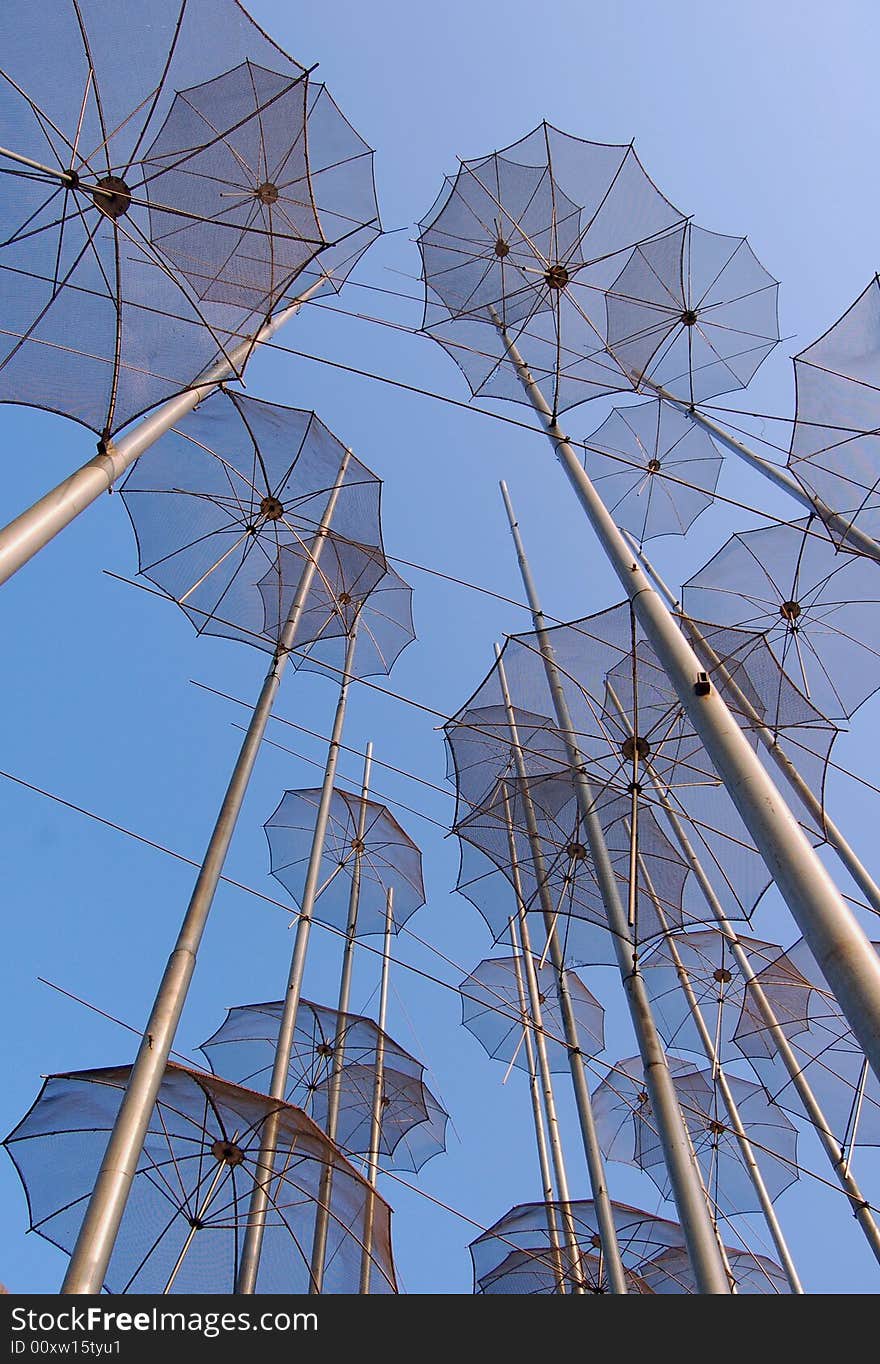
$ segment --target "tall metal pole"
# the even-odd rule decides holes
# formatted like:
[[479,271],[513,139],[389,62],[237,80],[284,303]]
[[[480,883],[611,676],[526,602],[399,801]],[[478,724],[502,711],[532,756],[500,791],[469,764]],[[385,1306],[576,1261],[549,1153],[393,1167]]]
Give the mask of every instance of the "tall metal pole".
[[693,647],[723,683],[724,688],[737,709],[747,720],[751,731],[755,733],[792,790],[825,834],[828,843],[838,856],[875,911],[880,914],[880,888],[840,829],[827,815],[824,806],[801,775],[793,761],[780,744],[778,736],[772,731],[738,685],[723,662],[715,652],[695,622],[682,610],[681,605],[653,565],[642,557],[643,567],[666,600],[674,614],[679,620]]
[[876,1075],[880,1076],[880,960],[809,842],[695,654],[615,524],[512,341],[501,326],[508,355],[604,551],[632,603],[636,615],[688,715],[820,967],[835,994]]
[[[313,911],[319,887],[319,880],[350,685],[352,681],[359,615],[355,619],[348,638],[336,710],[330,740],[294,943],[285,999],[276,1047],[269,1093],[271,1098],[283,1101],[286,1093]],[[278,1111],[268,1116],[263,1127],[255,1181],[251,1196],[236,1288],[236,1293],[251,1294],[255,1291],[271,1185],[274,1177],[274,1162],[280,1118]]]
[[625,1294],[627,1289],[617,1238],[616,1226],[609,1198],[603,1157],[596,1130],[591,1100],[582,1061],[578,1030],[566,977],[563,953],[555,929],[556,915],[549,888],[538,825],[528,785],[528,775],[500,649],[495,645],[496,662],[526,824],[526,828],[551,959],[553,965],[569,1063],[591,1188],[597,1215],[597,1223],[611,1289],[615,1294]]
[[[337,1021],[329,1086],[326,1131],[329,1140],[335,1144],[337,1130],[345,1052],[345,1021],[348,1015],[358,916],[362,865],[367,816],[373,745],[369,741],[365,754],[356,832],[352,848],[354,856],[337,1009]],[[322,1289],[327,1236],[329,1225],[329,1209],[334,1166],[328,1162],[322,1173],[312,1250],[312,1291],[319,1294]]]
[[197,954],[257,755],[289,657],[348,468],[351,452],[346,451],[316,534],[301,579],[244,738],[178,937],[162,978],[62,1286],[63,1294],[87,1294],[101,1291],[151,1117],[195,967]]
[[673,1193],[700,1293],[729,1293],[730,1285],[702,1185],[702,1181],[653,1016],[644,980],[638,967],[637,952],[631,938],[627,916],[622,905],[603,830],[583,762],[540,605],[506,486],[502,484],[502,492],[557,721],[566,749],[577,799],[643,1066],[645,1080]]
[[393,887],[389,886],[386,892],[386,909],[381,976],[375,1070],[373,1091],[369,1148],[367,1160],[367,1176],[368,1188],[365,1203],[359,1294],[369,1294],[373,1257],[372,1252],[374,1221],[375,1193],[379,1170],[379,1160],[384,1100],[384,1051],[391,945],[393,926]]
[[0,586],[10,578],[42,548],[121,477],[144,452],[244,364],[255,347],[271,339],[327,279],[323,273],[311,286],[255,333],[230,350],[227,356],[207,369],[182,393],[163,403],[117,440],[101,441],[97,455],[0,530]]

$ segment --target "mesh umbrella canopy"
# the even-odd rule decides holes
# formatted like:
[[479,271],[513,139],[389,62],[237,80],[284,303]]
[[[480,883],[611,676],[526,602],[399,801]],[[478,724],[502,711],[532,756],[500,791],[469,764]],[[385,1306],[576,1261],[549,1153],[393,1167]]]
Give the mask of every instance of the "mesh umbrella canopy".
[[[334,789],[331,800],[326,835],[323,846],[314,918],[340,928],[346,928],[352,875],[359,857],[360,873],[357,937],[385,931],[387,891],[393,889],[393,931],[397,931],[425,901],[420,851],[386,807],[368,799],[363,838],[358,833],[363,800],[361,796]],[[321,788],[287,791],[265,826],[270,852],[270,871],[299,904],[301,900],[314,838],[315,818],[321,798]]]
[[722,459],[708,434],[677,409],[658,400],[625,408],[614,408],[602,425],[585,440],[584,467],[618,525],[633,535],[639,543],[664,534],[684,535],[701,512],[712,503]]
[[[574,1276],[570,1268],[565,1269],[552,1260],[546,1250],[537,1247],[533,1250],[515,1250],[495,1269],[482,1278],[476,1291],[485,1294],[549,1295],[560,1293],[560,1281],[567,1293],[572,1291]],[[584,1253],[580,1255],[578,1262],[579,1281],[586,1293],[598,1295],[611,1291],[600,1255]],[[628,1294],[644,1294],[654,1292],[641,1277],[632,1270],[624,1269],[623,1276]]]
[[[872,1072],[823,975],[813,959],[803,938],[768,962],[755,961],[756,984],[760,986],[799,1061],[800,1070],[817,1099],[834,1134],[841,1145],[880,1145],[880,1083]],[[750,988],[745,990],[732,1037],[775,1102],[785,1109],[800,1112],[800,1106],[794,1087]],[[880,953],[880,942],[872,946]]]
[[659,386],[677,398],[693,404],[747,386],[755,372],[779,341],[777,302],[778,284],[759,262],[745,239],[711,232],[688,222],[667,234],[638,244],[606,295],[608,348],[637,385]]
[[[387,567],[380,549],[373,556],[386,569],[377,583],[374,568],[363,556],[363,547],[347,543],[336,549],[331,543],[331,564],[322,563],[308,594],[305,613],[297,636],[309,641],[307,652],[294,658],[295,667],[322,671],[325,665],[341,674],[344,666],[347,643],[353,629],[358,628],[351,675],[359,677],[389,675],[399,655],[416,637],[412,617],[412,589],[394,569]],[[280,575],[271,569],[258,585],[264,601],[266,633],[277,636],[290,611],[307,557],[306,549],[287,546],[282,550]],[[334,552],[351,561],[351,565],[334,566]]]
[[880,573],[871,561],[838,552],[815,517],[733,535],[716,555],[683,586],[684,607],[694,617],[763,633],[780,664],[819,711],[833,718],[849,717],[880,685]]
[[[490,1057],[526,1070],[528,1062],[523,1043],[525,1029],[530,1026],[530,1014],[521,1010],[516,961],[512,956],[485,959],[461,981],[462,1023],[478,1040]],[[569,1070],[568,1049],[564,1041],[564,1026],[558,1000],[556,971],[549,965],[537,965],[536,970],[543,1032],[550,1069],[557,1072]],[[577,975],[567,971],[566,979],[578,1032],[580,1049],[586,1055],[596,1055],[604,1049],[604,1010]]]
[[[727,1215],[760,1210],[760,1204],[729,1123],[728,1115],[711,1074],[675,1057],[667,1058],[677,1096],[709,1198],[720,1214]],[[652,1178],[664,1198],[671,1198],[671,1187],[639,1057],[619,1062],[592,1094],[592,1102],[600,1144],[607,1158],[638,1166]],[[746,1135],[755,1143],[755,1153],[770,1199],[776,1199],[797,1177],[797,1131],[789,1119],[769,1098],[761,1086],[728,1075],[728,1081]]]
[[[822,336],[794,357],[796,408],[788,465],[806,491],[870,536],[880,537],[880,279],[876,276],[853,304]],[[839,527],[829,526],[832,537],[840,534]]]
[[[787,1276],[780,1266],[766,1256],[725,1247],[725,1254],[736,1289],[739,1294],[787,1294],[792,1292]],[[699,1290],[686,1252],[677,1248],[670,1248],[642,1266],[641,1275],[649,1291],[662,1294],[681,1293],[695,1294]]]
[[[198,6],[183,0],[155,0],[145,27],[140,9],[126,0],[110,8],[98,0],[56,0],[38,10],[17,0],[3,7],[0,113],[10,151],[36,165],[0,157],[6,190],[0,210],[0,299],[5,333],[0,349],[0,399],[58,410],[106,436],[141,412],[186,387],[223,352],[245,323],[264,283],[287,284],[325,243],[305,174],[306,71],[269,40],[234,0],[211,0]],[[270,96],[277,126],[276,155],[288,149],[306,190],[291,209],[273,278],[254,282],[254,261],[274,253],[275,220],[269,237],[259,195],[218,200],[217,168],[234,159],[226,140],[232,128],[237,144],[259,143]],[[198,289],[165,251],[167,241],[212,239],[216,245],[204,252]],[[186,105],[177,93],[198,86],[209,107],[190,136],[174,134]],[[211,290],[216,273],[249,282],[245,290]],[[146,159],[164,136],[171,136],[170,159]],[[181,193],[188,163],[202,195]],[[159,201],[169,226],[153,240]]]
[[[316,574],[320,608],[344,592],[365,596],[386,573],[380,522],[381,481],[351,454],[340,481],[346,449],[313,412],[289,408],[225,391],[214,394],[157,443],[148,460],[137,462],[124,483],[121,495],[135,530],[140,572],[180,604],[198,631],[241,640],[274,652],[279,641],[280,610],[267,614],[266,600],[292,602],[305,561],[335,485],[341,486],[327,536],[323,538]],[[326,611],[318,608],[301,621],[294,645],[309,644],[308,624],[314,629],[326,620]],[[293,574],[289,593],[284,574]]]
[[[540,1263],[552,1273],[555,1265],[548,1221],[561,1225],[560,1216],[564,1208],[573,1223],[577,1241],[584,1254],[585,1284],[587,1292],[605,1292],[607,1287],[600,1265],[597,1278],[590,1277],[597,1264],[601,1242],[594,1202],[585,1200],[564,1204],[529,1203],[512,1208],[469,1246],[474,1268],[475,1291],[500,1291],[491,1287],[505,1265],[516,1270],[521,1262],[512,1258],[517,1253],[543,1259]],[[685,1249],[683,1230],[675,1223],[617,1202],[612,1202],[611,1207],[624,1273],[641,1276],[641,1265],[669,1248]]]
[[435,205],[421,222],[419,240],[426,291],[425,329],[449,351],[464,373],[473,394],[525,401],[497,328],[501,324],[521,351],[535,380],[555,413],[600,394],[632,388],[630,378],[604,346],[604,290],[614,280],[635,244],[665,232],[682,221],[682,214],[662,195],[643,168],[632,146],[601,144],[573,137],[544,122],[521,140],[489,156],[462,162],[456,177],[447,179]]
[[[297,1013],[285,1099],[305,1109],[320,1127],[326,1124],[334,1059],[342,1051],[343,1063],[338,1078],[340,1096],[336,1132],[337,1144],[354,1154],[365,1154],[369,1148],[374,1082],[381,1043],[383,1074],[383,1094],[380,1151],[392,1168],[418,1170],[428,1159],[444,1150],[448,1114],[424,1082],[424,1066],[366,1017],[343,1013],[302,999]],[[200,1047],[214,1071],[238,1083],[269,1088],[284,1001],[232,1007],[220,1028]]]
[[[280,1113],[257,1291],[264,1293],[308,1293],[311,1282],[310,1258],[322,1173],[329,1162],[333,1169],[324,1293],[358,1292],[363,1234],[371,1198],[368,1184],[301,1110],[232,1084],[171,1064],[166,1069],[104,1285],[109,1292],[233,1293],[250,1197],[258,1177],[262,1129],[270,1114]],[[31,1228],[66,1252],[72,1250],[131,1070],[121,1067],[49,1076],[32,1108],[4,1142],[27,1191]],[[376,1195],[370,1292],[396,1292],[390,1240],[390,1208]]]

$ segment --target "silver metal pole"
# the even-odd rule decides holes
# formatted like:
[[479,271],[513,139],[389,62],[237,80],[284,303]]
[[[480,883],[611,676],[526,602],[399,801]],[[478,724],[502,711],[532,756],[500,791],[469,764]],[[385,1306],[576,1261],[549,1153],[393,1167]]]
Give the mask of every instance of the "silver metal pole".
[[[373,745],[369,741],[365,752],[360,800],[353,851],[352,877],[337,1008],[337,1021],[328,1096],[326,1132],[330,1141],[336,1143],[345,1047],[345,1022],[349,1009],[351,984],[358,917],[362,861],[367,816]],[[313,1292],[320,1293],[322,1289],[333,1172],[333,1165],[328,1162],[322,1173],[312,1250],[312,1276]]]
[[[664,940],[673,962],[678,979],[697,1030],[704,1053],[710,1063],[713,1079],[717,1084],[746,1169],[754,1188],[763,1215],[793,1293],[800,1294],[804,1291],[754,1152],[746,1133],[732,1092],[713,1038],[705,1022],[698,1000],[670,929],[668,919],[644,858],[640,856],[639,860],[644,880],[665,936]],[[636,733],[610,681],[607,685],[608,694],[622,722],[632,736]]]
[[195,967],[197,954],[244,798],[280,682],[289,659],[304,608],[347,471],[351,452],[346,451],[316,534],[291,607],[244,738],[178,937],[159,987],[61,1290],[65,1294],[87,1294],[101,1291],[168,1059]]
[[377,1040],[369,1151],[367,1159],[367,1175],[368,1189],[365,1205],[359,1294],[369,1294],[373,1259],[372,1252],[375,1201],[374,1194],[377,1185],[384,1100],[384,1043],[387,1013],[387,1003],[390,966],[391,940],[393,928],[393,887],[389,886],[386,892],[386,910],[378,1019],[379,1034]]
[[557,720],[567,752],[576,795],[643,1066],[645,1079],[673,1193],[700,1293],[730,1293],[730,1287],[694,1153],[657,1030],[623,906],[591,787],[587,778],[540,605],[506,486],[502,484],[502,492]]
[[[352,679],[359,618],[358,614],[349,634],[334,721],[328,748],[323,781],[298,920],[286,993],[276,1048],[269,1094],[272,1099],[284,1100],[286,1091],[312,918],[317,892],[350,685]],[[258,1173],[251,1196],[236,1289],[239,1294],[251,1294],[255,1292],[271,1184],[274,1177],[274,1162],[279,1122],[277,1112],[268,1116],[263,1128],[257,1166]]]
[[794,817],[691,648],[609,514],[514,345],[501,328],[508,354],[602,547],[616,573],[659,660],[809,946],[837,998],[876,1075],[880,1076],[880,960]]
[[824,806],[801,775],[793,761],[780,744],[779,740],[747,698],[693,620],[682,610],[681,605],[654,566],[642,557],[643,567],[671,607],[695,649],[707,665],[715,671],[738,710],[743,714],[791,788],[823,831],[828,842],[876,912],[880,914],[880,888],[840,829],[827,815]]
[[166,401],[117,440],[101,441],[97,455],[0,530],[0,586],[10,578],[43,547],[120,478],[134,462],[178,421],[190,412],[225,380],[235,375],[255,347],[271,339],[325,281],[323,274],[287,307],[268,321],[255,333],[230,350],[226,357],[202,373],[186,391]]
[[581,1130],[591,1189],[596,1208],[598,1228],[612,1293],[625,1294],[627,1290],[617,1239],[616,1226],[609,1198],[603,1157],[595,1126],[591,1099],[584,1071],[578,1031],[565,972],[564,958],[555,930],[556,915],[550,894],[539,831],[528,785],[528,776],[500,648],[495,644],[496,661],[523,807],[531,854],[556,983],[575,1098]]
[[817,496],[806,491],[787,468],[782,467],[763,457],[720,425],[686,401],[676,397],[661,386],[644,379],[640,383],[651,388],[659,397],[677,408],[729,450],[747,463],[796,500],[811,513],[815,514],[842,539],[848,548],[862,555],[880,561],[880,543],[855,526],[846,518],[835,512]]

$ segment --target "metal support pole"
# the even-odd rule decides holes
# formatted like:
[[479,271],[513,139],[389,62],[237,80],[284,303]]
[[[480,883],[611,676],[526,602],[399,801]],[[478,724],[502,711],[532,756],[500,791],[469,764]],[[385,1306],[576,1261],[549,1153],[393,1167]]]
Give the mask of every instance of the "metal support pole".
[[880,960],[857,921],[715,687],[706,678],[704,668],[642,569],[638,556],[628,546],[555,419],[517,349],[501,328],[510,359],[605,553],[631,601],[641,625],[706,750],[837,999],[876,1076],[880,1076]]
[[351,452],[346,451],[316,534],[289,613],[245,735],[178,937],[159,987],[61,1290],[65,1294],[100,1293],[143,1147],[145,1137],[195,967],[197,954],[244,798],[280,682],[286,667],[347,471]]
[[556,913],[550,894],[539,831],[528,785],[528,776],[505,671],[497,643],[495,647],[498,672],[526,823],[527,832],[551,959],[554,969],[570,1069],[599,1232],[612,1292],[622,1295],[627,1289],[617,1239],[616,1227],[608,1193],[603,1157],[595,1126],[591,1100],[581,1057],[578,1030],[566,977],[563,954],[555,930]]
[[10,578],[42,548],[121,477],[144,452],[228,378],[234,376],[256,346],[271,339],[325,281],[326,275],[321,275],[311,286],[255,333],[230,350],[227,356],[207,369],[182,393],[164,402],[117,441],[107,440],[101,443],[98,454],[0,530],[0,586]]
[[[356,833],[352,851],[354,855],[337,1009],[337,1021],[329,1086],[326,1131],[329,1141],[336,1143],[345,1047],[345,1019],[348,1015],[360,894],[362,858],[366,826],[373,746],[371,742],[366,746]],[[333,1172],[333,1166],[328,1163],[322,1173],[312,1250],[312,1283],[314,1293],[320,1293],[322,1288]]]
[[393,928],[393,887],[388,886],[386,893],[386,911],[381,974],[375,1073],[372,1104],[370,1138],[367,1160],[367,1174],[368,1190],[365,1203],[359,1294],[369,1294],[373,1258],[372,1253],[375,1199],[374,1195],[378,1178],[384,1094],[384,1046],[390,966],[391,939]]
[[[509,925],[515,970],[524,1022],[524,1035],[527,1047],[527,1058],[532,1048],[533,1037],[558,1195],[569,1264],[571,1292],[583,1293],[583,1278],[580,1267],[580,1251],[575,1224],[570,1211],[570,1195],[543,1023],[540,993],[531,945],[508,795],[505,789],[503,795],[511,870],[517,910]],[[522,946],[522,960],[528,991],[528,1006],[524,993],[515,925],[518,925]],[[536,1130],[543,1130],[540,1125],[540,1111],[536,1111]],[[579,1049],[575,1054],[576,1063],[581,1066]]]
[[[665,936],[664,940],[674,965],[678,979],[697,1030],[704,1053],[710,1064],[713,1079],[717,1084],[735,1137],[769,1231],[779,1254],[781,1264],[794,1294],[800,1294],[804,1291],[755,1155],[745,1130],[713,1038],[706,1024],[688,973],[682,961],[664,909],[644,860],[641,856],[639,860],[644,880]],[[633,738],[637,733],[609,681],[607,691],[621,721]]]
[[[312,918],[317,892],[350,685],[352,678],[359,619],[357,615],[349,635],[336,710],[329,745],[294,944],[283,1011],[277,1040],[269,1096],[283,1101],[286,1091]],[[279,1119],[277,1112],[268,1116],[264,1125],[257,1165],[258,1173],[251,1196],[236,1288],[236,1293],[252,1295],[255,1291],[271,1184],[274,1177],[274,1165]]]
[[588,781],[546,626],[506,486],[501,486],[522,577],[532,615],[560,733],[565,744],[580,811],[643,1066],[645,1079],[673,1193],[700,1293],[729,1293],[730,1286],[702,1185],[702,1181],[657,1030],[623,906],[591,787]]
[[880,888],[839,828],[828,816],[823,805],[801,775],[793,761],[780,744],[778,738],[764,721],[703,635],[698,626],[682,609],[681,605],[652,564],[642,558],[643,567],[666,600],[681,624],[695,650],[721,681],[731,700],[748,722],[749,728],[755,733],[791,788],[824,833],[828,842],[876,912],[880,915]]

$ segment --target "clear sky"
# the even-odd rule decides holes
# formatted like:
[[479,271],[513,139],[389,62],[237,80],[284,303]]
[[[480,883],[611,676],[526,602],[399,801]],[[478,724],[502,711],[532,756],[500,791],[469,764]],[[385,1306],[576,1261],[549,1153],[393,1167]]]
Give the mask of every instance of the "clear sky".
[[[646,168],[665,193],[706,228],[748,235],[759,258],[779,280],[783,342],[740,401],[745,410],[792,414],[791,354],[827,328],[877,270],[876,79],[877,7],[868,1],[610,3],[449,0],[430,8],[396,0],[326,4],[252,0],[252,14],[303,64],[314,64],[352,123],[377,150],[377,180],[387,237],[362,261],[357,280],[418,295],[415,227],[459,157],[476,157],[519,138],[542,119],[595,141],[634,142]],[[195,859],[201,855],[238,747],[242,708],[195,688],[194,679],[243,699],[256,698],[266,656],[239,643],[197,638],[183,613],[105,575],[136,573],[134,540],[121,502],[106,496],[0,592],[0,768]],[[0,1130],[9,1132],[36,1096],[41,1074],[125,1062],[133,1055],[132,1035],[37,983],[42,975],[137,1027],[143,1023],[194,878],[191,868],[0,777],[0,879],[5,917],[0,1027],[4,1079]],[[256,357],[247,377],[253,395],[315,410],[383,479],[387,550],[513,597],[521,595],[496,483],[507,477],[547,609],[559,618],[585,616],[620,596],[544,440],[473,413],[277,352]],[[398,968],[390,1005],[389,1031],[424,1060],[453,1119],[448,1152],[423,1169],[417,1186],[484,1227],[539,1192],[525,1083],[488,1060],[461,1025],[455,994]],[[414,571],[417,641],[398,663],[391,687],[445,715],[455,711],[490,666],[493,641],[528,624],[524,611]],[[177,1046],[191,1056],[233,1004],[279,997],[286,977],[289,916],[227,886],[219,892]],[[452,891],[458,863],[453,839],[444,839],[452,799],[377,768],[377,790],[425,814],[396,813],[423,848],[430,898],[411,928],[462,968],[460,972],[404,933],[396,947],[401,959],[452,982],[490,952],[490,937],[473,909]],[[465,400],[468,392],[453,362],[428,340],[313,308],[287,329],[285,343]],[[808,1290],[874,1292],[877,1270],[838,1192],[806,1174],[777,1205]],[[469,1223],[388,1178],[400,1282],[408,1292],[470,1292]],[[93,454],[90,434],[63,419],[7,406],[0,413],[4,521]],[[443,785],[446,755],[432,716],[374,692],[355,688],[346,737],[356,749],[372,738],[378,758]],[[258,765],[227,866],[229,875],[276,897],[261,827],[285,788],[317,784],[318,768],[267,745]],[[55,1291],[65,1257],[27,1230],[27,1209],[16,1173],[0,1157],[0,1278],[11,1290]],[[685,542],[660,540],[652,554],[671,581],[688,578],[748,516],[713,507]],[[333,685],[315,676],[288,676],[276,714],[326,734],[334,705]],[[877,804],[841,775],[830,778],[829,806],[860,849],[876,850]],[[880,701],[872,700],[837,747],[837,761],[875,779]],[[315,929],[305,994],[329,1004],[335,997],[338,941]],[[755,475],[727,460],[721,491],[781,515],[799,514]],[[584,977],[609,1010],[608,1062],[632,1053],[612,972],[593,969]],[[418,325],[419,304],[350,288],[338,306]],[[613,1165],[612,1193],[651,1211],[660,1207],[648,1177]],[[587,1185],[565,1084],[560,1083],[572,1188],[583,1195]],[[797,935],[786,912],[771,900],[755,927],[787,944]],[[359,962],[353,1004],[375,1008],[375,958]],[[605,400],[570,414],[572,435],[589,435],[610,409]],[[269,736],[314,760],[320,743],[276,722]],[[855,1168],[876,1198],[880,1169],[869,1151]],[[803,1163],[826,1178],[817,1144],[804,1134]],[[360,760],[347,753],[340,771],[356,780]]]

